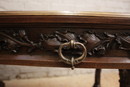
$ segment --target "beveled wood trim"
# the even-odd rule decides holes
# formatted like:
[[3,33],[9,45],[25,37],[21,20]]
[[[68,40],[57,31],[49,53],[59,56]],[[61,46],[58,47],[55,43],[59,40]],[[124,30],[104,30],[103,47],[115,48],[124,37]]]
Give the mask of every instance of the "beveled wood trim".
[[110,13],[98,12],[73,12],[63,11],[59,12],[49,11],[0,11],[0,23],[29,23],[79,23],[100,24],[109,24],[113,25],[117,24],[120,25],[125,25],[129,26],[130,24],[130,14],[126,13],[112,13],[108,12]]
[[[0,64],[9,65],[20,65],[31,66],[52,67],[65,67],[63,68],[72,67],[70,66],[65,64],[59,61],[58,57],[56,58],[55,58],[48,56],[32,55],[34,56],[24,55],[0,55]],[[130,69],[130,61],[127,57],[121,58],[123,57],[109,57],[111,58],[106,57],[96,58],[97,57],[93,57],[91,58],[86,58],[82,63],[75,66],[77,68],[99,68],[97,69],[102,68],[117,69]]]
[[69,16],[65,15],[61,15],[57,16],[51,15],[34,15],[36,16],[32,15],[15,15],[17,16],[13,15],[0,15],[0,23],[3,23],[1,24],[6,23],[85,23],[89,24],[87,23],[92,24],[109,24],[113,25],[111,24],[126,25],[130,25],[130,16],[129,18],[125,17],[109,17],[93,16],[79,16],[67,15]]
[[104,17],[102,16],[107,17],[130,17],[130,13],[124,13],[110,12],[78,12],[64,11],[0,11],[0,15],[16,15],[14,16],[19,15],[64,15],[65,17],[65,15],[80,16],[101,16]]

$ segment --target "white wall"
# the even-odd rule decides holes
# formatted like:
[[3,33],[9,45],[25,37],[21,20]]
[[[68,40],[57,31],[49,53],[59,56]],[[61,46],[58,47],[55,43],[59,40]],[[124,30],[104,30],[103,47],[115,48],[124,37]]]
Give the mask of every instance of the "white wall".
[[94,11],[111,12],[130,12],[130,0],[0,0],[0,10],[2,11],[9,10],[7,11],[12,11],[17,10],[17,11],[21,10],[19,11],[32,10],[39,10],[46,11],[44,10],[50,11],[54,10],[55,11]]

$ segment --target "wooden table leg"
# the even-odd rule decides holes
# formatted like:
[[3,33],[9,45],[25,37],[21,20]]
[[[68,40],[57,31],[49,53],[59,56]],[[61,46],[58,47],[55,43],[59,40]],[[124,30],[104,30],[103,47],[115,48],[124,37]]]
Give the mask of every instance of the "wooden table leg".
[[127,82],[127,78],[126,80],[127,76],[127,70],[125,69],[119,69],[119,73],[120,81],[119,79],[120,87],[128,87],[126,86]]
[[130,87],[130,69],[127,69],[126,72],[126,78],[125,76],[126,80],[126,87]]
[[95,76],[95,82],[93,86],[94,87],[101,87],[100,83],[101,77],[101,69],[96,69]]
[[5,83],[2,81],[0,81],[0,87],[5,87]]

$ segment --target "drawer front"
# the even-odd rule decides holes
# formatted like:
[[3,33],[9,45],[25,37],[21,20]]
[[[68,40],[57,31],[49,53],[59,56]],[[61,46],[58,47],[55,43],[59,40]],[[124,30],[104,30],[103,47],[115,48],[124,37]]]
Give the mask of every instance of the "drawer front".
[[[0,16],[1,21],[0,22],[0,56],[2,60],[5,59],[4,61],[6,60],[12,61],[11,64],[22,64],[21,60],[24,62],[26,59],[26,65],[34,65],[36,64],[29,64],[29,61],[27,61],[31,59],[31,63],[35,61],[38,65],[57,66],[70,66],[74,69],[74,66],[79,67],[83,67],[100,68],[104,67],[115,68],[119,67],[120,68],[124,68],[124,66],[119,65],[122,64],[128,64],[127,66],[129,65],[130,61],[129,62],[130,40],[130,25],[129,17],[100,17],[92,16],[94,17],[88,16],[54,16],[28,16],[30,15],[18,16],[19,15],[7,16],[4,15]],[[0,61],[3,65],[4,63],[5,62],[1,61]],[[17,61],[19,63],[14,62],[13,60]],[[44,64],[41,64],[44,59]],[[49,60],[54,60],[53,63]],[[11,59],[7,58],[11,56]],[[108,63],[108,66],[104,65]],[[115,63],[116,65],[111,65]],[[99,66],[97,65],[95,64],[99,64]],[[51,64],[46,64],[49,63]],[[91,63],[90,65],[88,64]],[[83,65],[86,64],[88,65]]]
[[[46,56],[54,58],[58,58],[58,60],[73,66],[80,63],[86,58],[97,57],[95,58],[106,57],[110,58],[117,57],[129,57],[130,43],[130,30],[126,29],[96,29],[84,27],[71,27],[67,26],[67,28],[64,24],[64,27],[57,27],[52,24],[48,24],[48,26],[44,27],[45,26],[41,27],[34,26],[36,27],[29,27],[32,25],[25,25],[27,26],[20,24],[22,25],[20,25],[16,27],[7,27],[5,26],[1,27],[0,32],[0,36],[1,40],[0,41],[1,55],[30,55],[34,56],[38,55],[47,57]],[[77,41],[79,43],[81,43],[76,45]],[[74,47],[72,46],[70,45],[74,45]],[[70,42],[73,41],[72,43]],[[69,43],[67,44],[64,43]]]

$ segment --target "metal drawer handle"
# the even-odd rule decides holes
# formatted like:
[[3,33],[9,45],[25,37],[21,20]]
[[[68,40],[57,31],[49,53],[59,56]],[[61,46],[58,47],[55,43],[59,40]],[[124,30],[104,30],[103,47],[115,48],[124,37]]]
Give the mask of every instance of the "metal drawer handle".
[[[87,50],[85,46],[83,46],[85,45],[79,42],[75,42],[74,40],[69,41],[71,42],[67,42],[60,45],[59,50],[59,55],[64,63],[71,65],[72,65],[72,69],[74,69],[74,65],[81,63],[82,60],[85,59],[85,58],[87,54]],[[83,49],[82,55],[80,57],[76,58],[73,57],[70,59],[66,57],[62,54],[62,51],[63,47],[67,46],[66,47],[74,48],[77,46],[75,45],[80,45]]]

